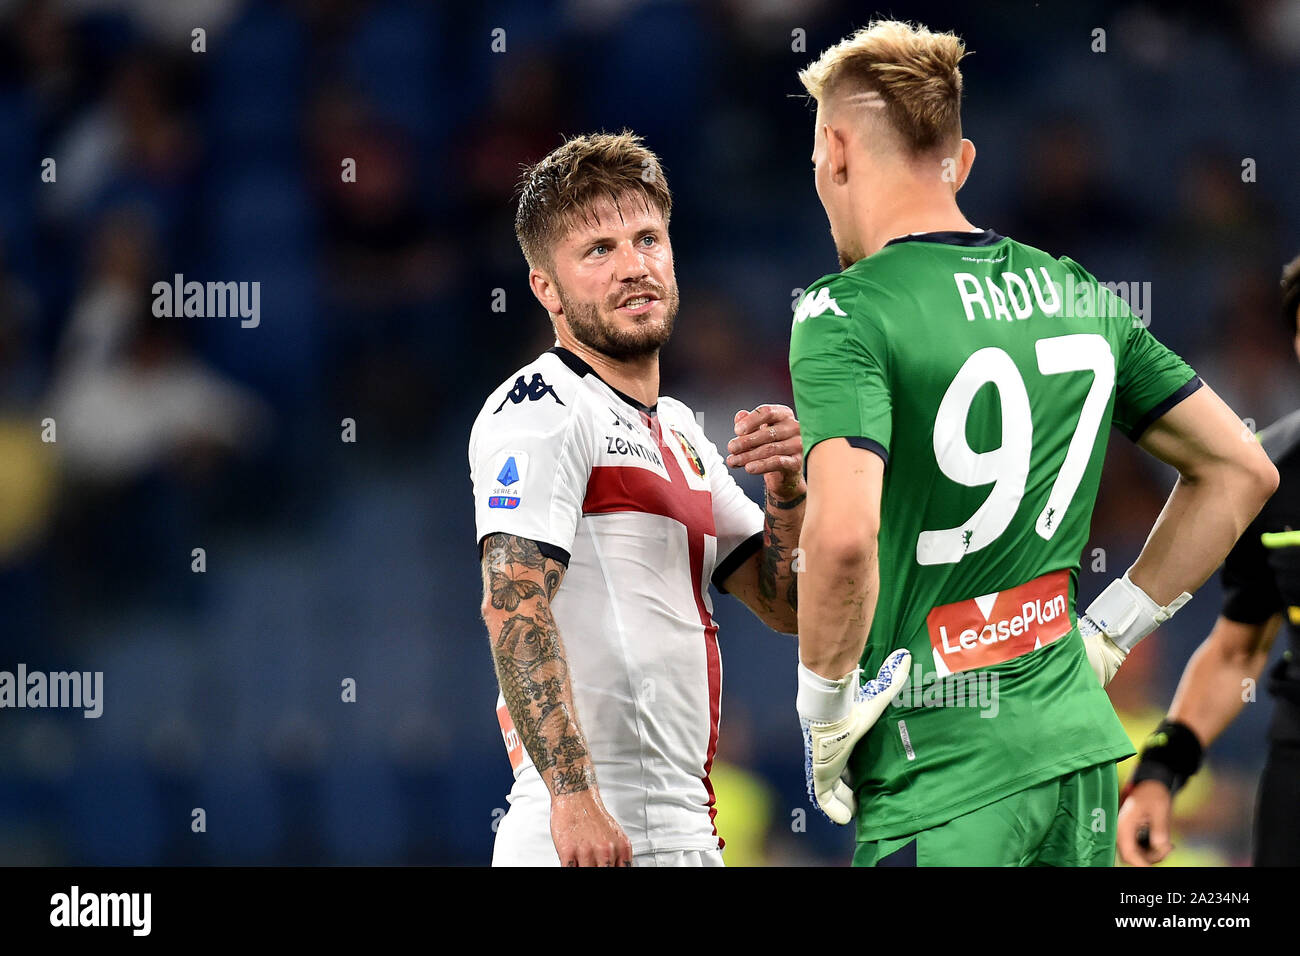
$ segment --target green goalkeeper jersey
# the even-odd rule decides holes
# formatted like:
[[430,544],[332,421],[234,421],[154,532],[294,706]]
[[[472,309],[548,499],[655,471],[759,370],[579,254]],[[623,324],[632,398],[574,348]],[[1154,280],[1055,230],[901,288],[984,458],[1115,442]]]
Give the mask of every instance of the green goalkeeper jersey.
[[1111,424],[1133,439],[1201,384],[1189,366],[1155,339],[1122,300],[1075,263],[986,231],[975,233],[924,233],[893,240],[879,252],[811,285],[797,303],[791,335],[790,370],[806,458],[824,439],[840,437],[885,459],[878,547],[880,588],[862,666],[870,677],[894,648],[910,649],[913,661],[908,685],[855,750],[849,766],[858,800],[857,840],[884,839],[923,830],[1056,776],[1132,755],[1133,749],[1087,660],[1076,626],[1076,587]]

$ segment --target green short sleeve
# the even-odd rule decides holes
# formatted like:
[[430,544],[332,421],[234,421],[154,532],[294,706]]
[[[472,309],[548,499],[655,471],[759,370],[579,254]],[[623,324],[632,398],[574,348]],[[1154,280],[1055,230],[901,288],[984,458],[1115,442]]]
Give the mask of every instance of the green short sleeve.
[[888,462],[892,425],[892,409],[888,355],[882,330],[871,316],[864,287],[838,275],[820,280],[809,287],[797,305],[791,334],[790,367],[796,414],[801,424],[805,461],[816,444],[828,438],[845,437],[855,446],[869,448]]
[[1195,372],[1175,353],[1160,343],[1140,321],[1130,318],[1131,325],[1121,347],[1118,363],[1113,424],[1134,441],[1138,440],[1150,425],[1202,385]]

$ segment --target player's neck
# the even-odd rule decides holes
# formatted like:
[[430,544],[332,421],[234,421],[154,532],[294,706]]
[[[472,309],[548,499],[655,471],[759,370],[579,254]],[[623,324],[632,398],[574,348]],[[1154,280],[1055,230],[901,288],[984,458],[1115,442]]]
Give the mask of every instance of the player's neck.
[[879,251],[892,239],[918,233],[943,232],[970,232],[978,230],[963,215],[950,194],[932,198],[901,197],[883,209],[878,209],[871,219],[871,224],[864,232],[864,255],[869,256]]
[[562,336],[559,340],[559,344],[581,358],[611,387],[649,408],[657,404],[660,379],[658,353],[638,359],[626,360],[615,359]]

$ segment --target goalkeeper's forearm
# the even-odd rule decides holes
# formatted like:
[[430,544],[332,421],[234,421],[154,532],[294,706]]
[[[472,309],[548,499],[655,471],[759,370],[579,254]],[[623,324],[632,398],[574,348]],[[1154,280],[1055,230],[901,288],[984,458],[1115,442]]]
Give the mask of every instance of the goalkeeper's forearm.
[[866,643],[878,596],[879,580],[875,537],[845,540],[806,520],[800,543],[803,551],[804,569],[801,573],[798,614],[799,656],[805,667],[823,677],[838,679],[857,667]]
[[1179,478],[1128,577],[1158,605],[1167,605],[1183,592],[1194,593],[1214,571],[1278,485],[1278,471],[1243,422],[1205,385],[1183,400],[1149,427],[1138,441],[1144,450],[1178,470]]
[[1183,592],[1195,593],[1213,573],[1270,496],[1274,487],[1262,480],[1258,472],[1225,462],[1194,476],[1180,475],[1139,556],[1129,572],[1130,579],[1157,603],[1164,606]]
[[1102,686],[1107,686],[1130,651],[1146,636],[1180,610],[1217,567],[1274,489],[1267,476],[1277,472],[1257,444],[1231,437],[1229,447],[1237,446],[1245,452],[1236,457],[1221,453],[1203,460],[1183,460],[1180,476],[1137,561],[1122,577],[1115,580],[1080,615],[1080,629],[1090,665]]

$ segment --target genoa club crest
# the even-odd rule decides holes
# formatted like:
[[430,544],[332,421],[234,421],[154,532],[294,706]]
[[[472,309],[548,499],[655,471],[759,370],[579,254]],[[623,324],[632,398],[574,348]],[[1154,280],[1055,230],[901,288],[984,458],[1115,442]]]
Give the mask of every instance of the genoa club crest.
[[700,477],[704,477],[705,469],[701,458],[689,440],[682,432],[675,428],[670,428],[672,432],[677,439],[694,473]]

